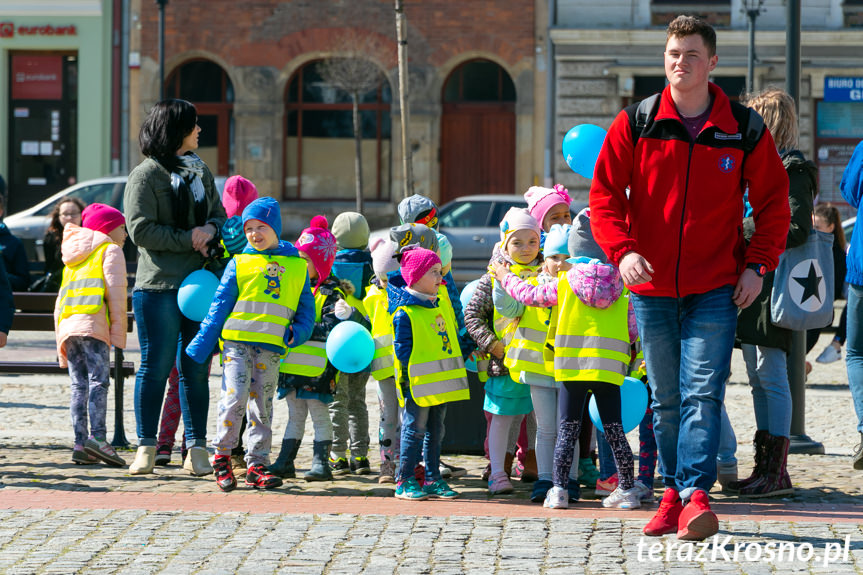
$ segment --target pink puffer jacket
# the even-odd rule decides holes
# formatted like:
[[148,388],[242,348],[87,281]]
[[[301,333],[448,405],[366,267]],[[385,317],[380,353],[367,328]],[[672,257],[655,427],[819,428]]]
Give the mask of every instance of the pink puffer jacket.
[[[71,336],[90,337],[122,349],[126,344],[127,316],[127,284],[125,260],[122,249],[111,240],[106,234],[70,223],[65,226],[61,248],[62,260],[67,266],[81,263],[98,247],[105,243],[110,244],[104,252],[103,265],[107,305],[95,314],[76,314],[59,321],[59,307],[55,305],[54,315],[58,357],[60,366],[67,367],[65,341]],[[110,328],[107,319],[107,313],[110,313]]]

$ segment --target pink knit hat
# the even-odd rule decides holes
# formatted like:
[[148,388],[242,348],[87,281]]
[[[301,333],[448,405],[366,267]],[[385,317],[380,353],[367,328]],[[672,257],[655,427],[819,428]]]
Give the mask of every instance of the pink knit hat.
[[544,218],[549,211],[555,206],[559,204],[565,204],[568,208],[571,203],[571,199],[566,189],[560,184],[556,184],[553,188],[549,188],[534,186],[530,187],[524,195],[528,203],[528,210],[542,228]]
[[224,207],[228,218],[232,217],[236,215],[241,215],[245,208],[253,201],[258,198],[258,192],[254,184],[247,179],[238,175],[234,175],[226,180],[222,197],[222,203]]
[[118,227],[125,224],[125,219],[123,213],[113,207],[99,203],[94,203],[86,207],[82,213],[82,227],[108,234]]
[[394,257],[397,247],[395,243],[385,238],[378,238],[370,244],[373,269],[377,277],[382,280],[386,279],[388,273],[399,269],[399,265]]
[[436,264],[442,264],[439,256],[434,252],[425,248],[415,247],[409,247],[402,251],[401,268],[401,274],[408,286],[412,286],[425,275],[432,266]]
[[318,280],[312,292],[316,294],[320,286],[330,275],[337,249],[336,239],[328,229],[328,222],[322,214],[313,217],[308,228],[301,233],[295,245],[298,250],[306,254],[314,266],[318,274]]

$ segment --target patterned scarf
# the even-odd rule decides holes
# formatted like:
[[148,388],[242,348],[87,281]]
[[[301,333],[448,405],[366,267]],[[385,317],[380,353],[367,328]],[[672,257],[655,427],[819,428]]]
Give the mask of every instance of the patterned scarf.
[[[204,225],[208,213],[206,198],[206,192],[202,180],[205,164],[196,154],[190,153],[185,155],[175,157],[177,163],[175,169],[171,174],[171,182],[174,193],[175,210],[178,226],[184,229]],[[189,216],[191,208],[194,223],[189,227]],[[190,206],[190,194],[192,199],[193,206]]]
[[202,181],[205,165],[198,155],[189,152],[188,154],[176,157],[177,164],[175,169],[176,173],[184,179],[192,192],[195,203],[204,201],[205,191]]

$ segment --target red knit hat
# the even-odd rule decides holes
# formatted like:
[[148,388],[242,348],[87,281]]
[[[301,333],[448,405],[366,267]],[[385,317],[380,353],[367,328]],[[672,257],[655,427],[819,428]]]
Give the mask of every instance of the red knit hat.
[[434,251],[419,247],[409,247],[402,251],[401,268],[401,274],[408,286],[412,286],[426,274],[433,265],[442,263],[438,255]]
[[82,227],[108,234],[118,227],[125,224],[125,219],[123,213],[113,207],[99,203],[94,203],[86,207],[82,213]]
[[318,274],[318,279],[313,291],[316,295],[320,286],[330,275],[337,249],[336,239],[328,229],[328,222],[324,216],[318,215],[313,217],[308,228],[304,229],[296,243],[296,248],[308,256]]
[[239,175],[235,175],[228,178],[225,183],[222,198],[222,203],[229,218],[237,215],[241,215],[246,207],[258,197],[258,192],[254,184],[247,179]]

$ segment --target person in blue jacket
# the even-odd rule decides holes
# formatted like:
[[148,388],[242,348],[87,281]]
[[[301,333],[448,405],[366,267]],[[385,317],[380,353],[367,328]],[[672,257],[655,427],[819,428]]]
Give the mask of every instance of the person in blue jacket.
[[13,291],[26,291],[30,284],[29,264],[24,246],[18,238],[14,236],[3,221],[6,205],[6,195],[4,190],[0,190],[0,253],[4,262],[7,277]]
[[[237,486],[230,463],[230,455],[238,440],[240,424],[245,412],[249,422],[249,438],[246,451],[246,484],[259,489],[271,489],[283,483],[267,469],[272,439],[272,403],[278,381],[280,358],[288,348],[304,344],[311,334],[315,313],[315,306],[304,261],[291,243],[279,239],[281,232],[281,214],[278,202],[269,196],[253,201],[243,212],[243,226],[248,242],[246,248],[228,263],[208,313],[197,334],[185,350],[198,364],[207,361],[219,339],[223,340],[224,368],[213,464],[218,487],[226,492]],[[293,310],[293,317],[283,309]]]
[[[856,446],[852,459],[853,469],[863,470],[863,233],[859,232],[852,235],[847,257],[847,274],[846,279],[848,283],[847,308],[847,347],[846,362],[849,385],[857,418],[857,430],[860,435],[860,443]],[[839,189],[843,197],[852,207],[859,209],[863,193],[863,142],[859,142],[843,174]]]

